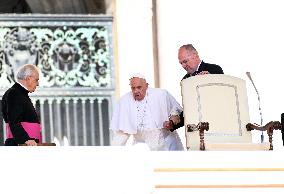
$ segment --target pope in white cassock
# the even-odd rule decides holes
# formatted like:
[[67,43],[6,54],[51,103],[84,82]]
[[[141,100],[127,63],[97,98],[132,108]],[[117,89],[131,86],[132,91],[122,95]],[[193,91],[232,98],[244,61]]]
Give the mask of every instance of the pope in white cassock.
[[176,131],[172,132],[165,128],[171,116],[179,115],[182,109],[178,102],[174,98],[174,97],[165,90],[157,88],[149,88],[144,76],[140,74],[135,74],[130,79],[131,92],[128,93],[122,96],[115,108],[112,119],[110,128],[113,130],[113,139],[111,144],[117,146],[125,145],[130,136],[133,135],[134,144],[139,143],[145,143],[149,146],[150,150],[183,150],[182,144],[177,132]]

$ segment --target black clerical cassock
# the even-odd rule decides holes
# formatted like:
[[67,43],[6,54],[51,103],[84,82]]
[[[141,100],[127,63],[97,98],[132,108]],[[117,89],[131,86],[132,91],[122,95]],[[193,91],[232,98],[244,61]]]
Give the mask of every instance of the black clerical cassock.
[[3,115],[6,125],[6,130],[7,138],[4,145],[13,145],[24,144],[28,140],[34,140],[38,143],[41,143],[42,139],[41,138],[41,128],[39,120],[34,107],[28,95],[29,91],[28,91],[18,83],[15,83],[11,88],[6,91],[2,99],[2,111]]

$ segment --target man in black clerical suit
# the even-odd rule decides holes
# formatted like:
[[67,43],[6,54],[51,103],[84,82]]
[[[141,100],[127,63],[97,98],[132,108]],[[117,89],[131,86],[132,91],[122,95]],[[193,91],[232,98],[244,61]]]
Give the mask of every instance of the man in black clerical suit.
[[[182,66],[187,72],[187,73],[182,79],[182,80],[192,76],[208,74],[224,74],[224,73],[221,67],[217,65],[203,62],[199,57],[197,50],[194,48],[192,44],[187,44],[180,47],[178,53],[178,58],[179,62]],[[179,118],[175,116],[170,118],[169,122],[165,123],[164,127],[169,129],[169,130],[173,131],[180,127],[184,126],[184,121],[183,112],[181,112],[179,116]]]
[[16,76],[17,81],[12,87],[7,90],[3,96],[2,101],[2,111],[3,115],[6,125],[6,132],[7,138],[5,141],[5,145],[12,146],[16,146],[19,144],[25,144],[29,146],[35,146],[39,143],[41,143],[41,128],[38,116],[32,103],[28,95],[29,92],[34,92],[38,85],[39,79],[39,73],[37,67],[31,64],[27,64],[20,67]]

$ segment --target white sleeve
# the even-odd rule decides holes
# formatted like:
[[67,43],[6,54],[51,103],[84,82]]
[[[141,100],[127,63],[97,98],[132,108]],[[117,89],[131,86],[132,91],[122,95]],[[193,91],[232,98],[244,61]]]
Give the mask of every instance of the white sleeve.
[[127,140],[129,139],[130,135],[122,132],[120,131],[116,131],[113,133],[113,137],[111,143],[112,146],[122,146],[126,145]]
[[179,115],[183,110],[179,103],[176,100],[168,91],[167,94],[167,98],[168,112],[171,114],[168,116],[175,115]]

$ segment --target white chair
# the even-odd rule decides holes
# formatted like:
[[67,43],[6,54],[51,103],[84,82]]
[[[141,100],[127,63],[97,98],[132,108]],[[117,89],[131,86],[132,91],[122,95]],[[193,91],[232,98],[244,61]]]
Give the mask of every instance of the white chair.
[[[219,74],[210,74],[206,75],[199,75],[185,79],[181,82],[184,113],[184,118],[186,138],[186,146],[188,150],[273,150],[272,138],[273,130],[282,128],[280,122],[276,121],[270,122],[264,126],[257,126],[259,125],[249,123],[249,111],[245,80],[227,75]],[[266,131],[269,137],[269,142],[263,143],[252,143],[251,129]]]

